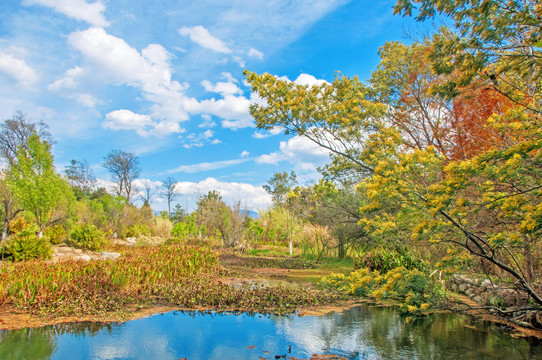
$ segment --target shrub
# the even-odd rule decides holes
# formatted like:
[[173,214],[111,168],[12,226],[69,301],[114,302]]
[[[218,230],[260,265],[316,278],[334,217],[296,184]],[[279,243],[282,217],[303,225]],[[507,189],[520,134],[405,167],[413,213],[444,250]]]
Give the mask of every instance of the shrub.
[[63,226],[61,225],[57,225],[49,227],[45,230],[44,235],[44,236],[48,238],[51,243],[55,245],[64,242],[67,238],[67,234]]
[[99,250],[105,245],[106,241],[104,234],[92,224],[86,224],[82,225],[76,224],[72,229],[70,233],[70,242],[73,246],[84,249],[89,250]]
[[6,258],[13,261],[23,261],[33,259],[47,259],[51,258],[52,252],[52,245],[46,238],[39,238],[36,234],[37,230],[34,226],[21,231],[16,235],[11,237],[6,244],[5,255]]
[[354,259],[354,266],[356,269],[361,268],[366,268],[372,271],[378,271],[381,273],[386,273],[389,271],[399,267],[404,267],[409,270],[416,269],[422,270],[426,268],[426,262],[421,259],[406,247],[389,248],[377,247],[359,256]]
[[403,267],[398,267],[382,275],[377,271],[371,272],[368,268],[363,268],[355,271],[348,275],[340,274],[333,274],[323,279],[323,283],[329,287],[335,288],[347,294],[363,297],[370,297],[380,300],[391,299],[399,302],[401,310],[406,313],[421,313],[439,301],[442,295],[442,286],[431,281],[427,274],[417,269],[410,270]]
[[125,235],[127,237],[152,236],[154,234],[147,224],[142,224],[138,223],[131,226],[126,230]]
[[155,236],[158,236],[163,238],[167,238],[169,237],[172,230],[173,226],[172,222],[167,218],[163,217],[155,217],[153,223],[153,229]]
[[26,226],[26,222],[24,218],[25,217],[18,217],[10,222],[9,225],[9,229],[10,233],[15,234],[16,234],[22,231]]

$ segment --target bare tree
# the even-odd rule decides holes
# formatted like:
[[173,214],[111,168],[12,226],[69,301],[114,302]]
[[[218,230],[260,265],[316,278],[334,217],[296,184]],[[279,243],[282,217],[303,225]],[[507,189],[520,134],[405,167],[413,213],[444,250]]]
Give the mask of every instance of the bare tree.
[[68,182],[73,186],[78,188],[86,193],[90,192],[94,188],[96,181],[96,179],[92,170],[86,160],[80,161],[75,160],[71,160],[69,165],[65,168],[65,173],[68,178]]
[[10,168],[17,159],[16,151],[21,147],[26,148],[28,147],[28,140],[31,135],[35,133],[39,136],[40,140],[45,141],[50,145],[54,143],[48,127],[42,120],[36,124],[31,122],[28,115],[18,111],[16,114],[0,123],[0,155]]
[[132,152],[126,152],[118,150],[113,150],[104,158],[103,167],[105,168],[111,173],[112,179],[116,184],[115,189],[115,193],[119,196],[124,196],[129,204],[133,188],[133,182],[140,174],[141,170],[138,157]]
[[153,189],[151,181],[145,180],[144,184],[143,193],[144,194],[140,195],[140,199],[143,201],[143,205],[151,205],[152,199],[157,193],[159,189],[155,187]]
[[177,199],[178,195],[179,194],[175,193],[175,188],[177,184],[177,180],[173,177],[169,176],[169,177],[162,181],[162,185],[163,193],[167,201],[168,207],[168,214],[171,215],[171,203]]

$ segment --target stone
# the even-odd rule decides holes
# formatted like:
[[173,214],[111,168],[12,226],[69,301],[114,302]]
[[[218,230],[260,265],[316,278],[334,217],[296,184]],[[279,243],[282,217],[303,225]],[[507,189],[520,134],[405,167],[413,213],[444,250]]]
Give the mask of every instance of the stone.
[[59,254],[61,253],[65,254],[70,253],[74,253],[73,248],[66,246],[57,246],[59,247],[54,247],[54,252]]
[[120,253],[112,252],[102,252],[98,255],[100,255],[100,258],[105,259],[115,260],[121,256],[121,254]]
[[91,260],[91,257],[89,255],[85,254],[80,254],[75,257],[75,258],[80,260],[89,261]]
[[73,249],[73,252],[76,254],[82,254],[83,252],[83,250],[81,249]]
[[128,237],[126,238],[126,242],[128,242],[130,244],[136,244],[137,240],[137,238],[133,237]]

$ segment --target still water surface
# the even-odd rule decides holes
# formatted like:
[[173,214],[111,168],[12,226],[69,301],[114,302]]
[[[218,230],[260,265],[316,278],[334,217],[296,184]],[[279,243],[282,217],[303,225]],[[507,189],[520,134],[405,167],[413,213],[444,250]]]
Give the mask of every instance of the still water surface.
[[173,312],[118,324],[88,323],[77,323],[0,332],[0,360],[21,359],[181,359],[274,359],[276,355],[306,359],[313,354],[337,354],[352,359],[542,359],[542,342],[535,340],[515,339],[493,325],[475,322],[468,318],[452,314],[436,315],[407,324],[404,317],[389,309],[365,307],[356,307],[340,314],[336,313],[323,316],[267,316],[263,315]]

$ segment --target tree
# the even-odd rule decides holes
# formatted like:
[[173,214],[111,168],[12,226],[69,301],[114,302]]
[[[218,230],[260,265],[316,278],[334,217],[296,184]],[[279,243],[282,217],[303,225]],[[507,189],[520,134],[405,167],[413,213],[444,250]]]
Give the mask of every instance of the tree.
[[175,191],[175,189],[177,185],[177,180],[173,177],[170,176],[168,177],[162,181],[162,184],[163,194],[167,201],[168,207],[168,214],[172,215],[171,214],[171,204],[177,199],[178,195]]
[[153,187],[151,182],[147,180],[145,180],[143,184],[143,193],[140,197],[143,203],[143,206],[150,206],[152,202],[153,197],[157,194],[159,188]]
[[198,219],[199,226],[205,225],[208,233],[214,234],[221,237],[224,245],[228,247],[232,247],[238,244],[241,240],[243,226],[243,217],[240,211],[240,206],[238,203],[232,210],[223,200],[219,193],[213,190],[201,197],[198,202],[196,211]]
[[8,176],[8,185],[17,197],[21,205],[32,214],[39,230],[39,238],[43,231],[49,226],[56,223],[64,218],[66,214],[66,209],[73,196],[72,192],[67,183],[55,170],[49,144],[41,140],[37,134],[32,134],[28,140],[28,148],[20,147],[17,151],[17,160],[13,165]]
[[542,69],[539,62],[542,57],[542,35],[540,5],[538,0],[512,1],[487,0],[482,2],[470,0],[398,0],[393,11],[404,16],[411,16],[415,13],[416,20],[421,21],[432,18],[440,14],[445,16],[454,22],[453,28],[443,28],[435,34],[433,41],[434,47],[431,56],[433,67],[438,73],[453,74],[453,79],[436,87],[440,92],[449,96],[456,96],[461,92],[461,88],[473,82],[482,82],[484,86],[492,88],[527,109],[538,111],[540,96],[533,84],[540,84],[542,77]]
[[129,204],[133,188],[133,182],[139,175],[141,171],[139,164],[139,160],[133,152],[126,152],[118,150],[112,150],[104,159],[103,166],[110,172],[112,179],[116,184],[115,193],[119,196],[124,196]]
[[80,161],[75,160],[71,160],[69,165],[65,169],[65,173],[68,179],[70,185],[77,188],[87,194],[94,188],[96,182],[96,178],[91,168],[86,160]]
[[[493,267],[518,283],[518,289],[524,292],[542,309],[542,296],[534,285],[533,270],[542,235],[542,136],[540,128],[542,110],[540,72],[540,51],[528,42],[540,38],[540,27],[534,27],[532,21],[536,7],[530,2],[509,2],[485,1],[481,7],[478,2],[464,1],[399,1],[399,6],[422,2],[421,13],[430,16],[440,11],[456,20],[456,30],[462,37],[456,45],[452,40],[456,34],[446,30],[437,35],[430,52],[431,68],[423,67],[414,72],[415,81],[404,86],[384,76],[376,76],[371,86],[361,84],[356,78],[337,77],[333,83],[307,87],[280,80],[271,75],[245,72],[254,92],[266,100],[264,105],[253,104],[250,110],[260,128],[280,126],[292,133],[306,137],[333,153],[331,170],[356,174],[357,187],[368,200],[360,209],[362,216],[360,223],[369,235],[382,237],[395,236],[448,246],[456,261],[465,254]],[[441,145],[435,140],[447,138],[439,131],[464,120],[444,118],[443,126],[435,126],[428,131],[422,127],[411,137],[403,123],[435,125],[438,119],[431,113],[439,111],[440,101],[450,110],[448,100],[432,96],[468,96],[466,85],[479,87],[469,89],[479,92],[486,86],[507,98],[504,102],[497,96],[489,114],[480,113],[476,123],[491,130],[500,141],[492,146],[462,156],[452,155],[456,162],[449,161],[457,144]],[[415,69],[406,57],[391,58],[387,56],[379,70],[395,68]],[[417,120],[422,100],[430,101],[425,118]],[[411,146],[420,133],[429,141]],[[450,111],[450,116],[461,116],[468,119],[465,113]],[[409,84],[424,86],[419,94]],[[389,118],[389,114],[402,116],[395,121]],[[516,29],[521,38],[514,43]],[[500,6],[511,6],[500,12]],[[452,133],[452,140],[461,138]]]
[[291,171],[290,175],[286,172],[275,173],[268,181],[266,185],[263,185],[263,187],[272,197],[274,205],[283,205],[288,197],[288,193],[294,188],[297,183],[297,178],[295,172]]
[[17,151],[21,148],[27,148],[29,137],[36,133],[42,140],[52,145],[53,141],[47,125],[43,122],[39,122],[38,124],[32,123],[27,115],[21,112],[17,112],[12,118],[3,121],[0,125],[0,155],[6,162],[8,166],[12,166],[17,159]]

